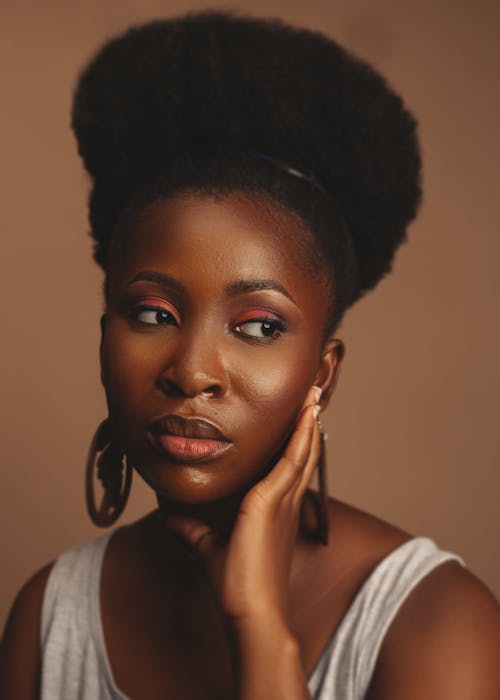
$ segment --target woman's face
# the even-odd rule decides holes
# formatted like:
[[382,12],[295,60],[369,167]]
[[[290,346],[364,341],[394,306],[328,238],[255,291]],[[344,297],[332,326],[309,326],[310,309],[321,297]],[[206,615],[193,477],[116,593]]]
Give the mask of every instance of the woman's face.
[[[101,349],[102,376],[113,428],[130,461],[156,493],[169,500],[194,504],[222,499],[249,488],[273,465],[290,434],[310,385],[319,384],[324,390],[324,407],[334,386],[343,348],[340,341],[321,342],[328,310],[328,288],[319,276],[312,276],[305,252],[310,236],[292,216],[262,196],[232,193],[222,197],[183,193],[159,201],[147,208],[133,225],[123,251],[114,257]],[[226,440],[185,439],[195,422],[186,423],[182,419],[207,419],[220,430]],[[171,431],[185,435],[173,437]]]

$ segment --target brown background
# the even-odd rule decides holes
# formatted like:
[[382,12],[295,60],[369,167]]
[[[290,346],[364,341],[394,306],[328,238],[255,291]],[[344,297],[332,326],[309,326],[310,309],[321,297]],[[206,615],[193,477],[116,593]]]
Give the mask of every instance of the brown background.
[[[375,63],[402,93],[420,120],[425,166],[425,205],[397,259],[393,275],[349,313],[340,334],[347,341],[348,353],[336,398],[328,413],[330,493],[415,533],[430,536],[442,547],[461,553],[470,568],[500,596],[499,515],[499,456],[500,333],[498,323],[500,235],[498,126],[500,122],[500,100],[498,92],[500,5],[496,0],[358,0],[326,1],[244,0],[223,6],[272,15],[327,32]],[[2,428],[0,624],[17,589],[32,572],[67,547],[98,534],[87,520],[83,498],[83,465],[91,435],[106,411],[98,374],[98,327],[101,275],[91,261],[85,206],[87,186],[68,125],[72,85],[78,70],[101,41],[132,23],[207,6],[201,2],[146,0],[10,1],[1,9],[2,123],[1,194]],[[124,522],[139,517],[154,501],[137,478]]]

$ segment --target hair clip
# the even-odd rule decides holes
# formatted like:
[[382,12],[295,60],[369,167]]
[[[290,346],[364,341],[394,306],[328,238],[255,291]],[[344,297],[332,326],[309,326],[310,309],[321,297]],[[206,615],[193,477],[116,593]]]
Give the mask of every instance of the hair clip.
[[310,183],[324,195],[328,196],[328,192],[318,180],[314,174],[310,172],[304,172],[296,168],[290,164],[274,157],[266,153],[249,149],[248,152],[272,164],[281,170]]

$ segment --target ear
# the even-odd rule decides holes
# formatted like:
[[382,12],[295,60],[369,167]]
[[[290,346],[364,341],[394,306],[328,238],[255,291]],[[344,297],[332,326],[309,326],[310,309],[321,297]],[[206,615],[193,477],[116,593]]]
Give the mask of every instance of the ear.
[[105,333],[107,317],[105,313],[100,317],[100,327],[101,331],[100,336],[99,355],[100,363],[100,377],[102,385],[104,386],[104,373],[103,369],[104,365],[103,350],[104,337]]
[[322,389],[322,393],[320,401],[321,410],[324,410],[328,405],[337,383],[340,372],[340,368],[345,354],[345,346],[342,340],[336,338],[332,338],[328,340],[323,348],[319,367],[317,371],[314,383]]

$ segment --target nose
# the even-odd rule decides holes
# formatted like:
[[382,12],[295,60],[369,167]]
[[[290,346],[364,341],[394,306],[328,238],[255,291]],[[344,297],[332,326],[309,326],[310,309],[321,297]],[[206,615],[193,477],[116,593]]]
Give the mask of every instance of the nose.
[[221,339],[216,337],[216,333],[201,330],[197,327],[190,330],[182,329],[179,333],[179,337],[173,352],[171,352],[158,379],[158,385],[165,395],[171,396],[219,398],[226,394],[228,382],[222,356]]

